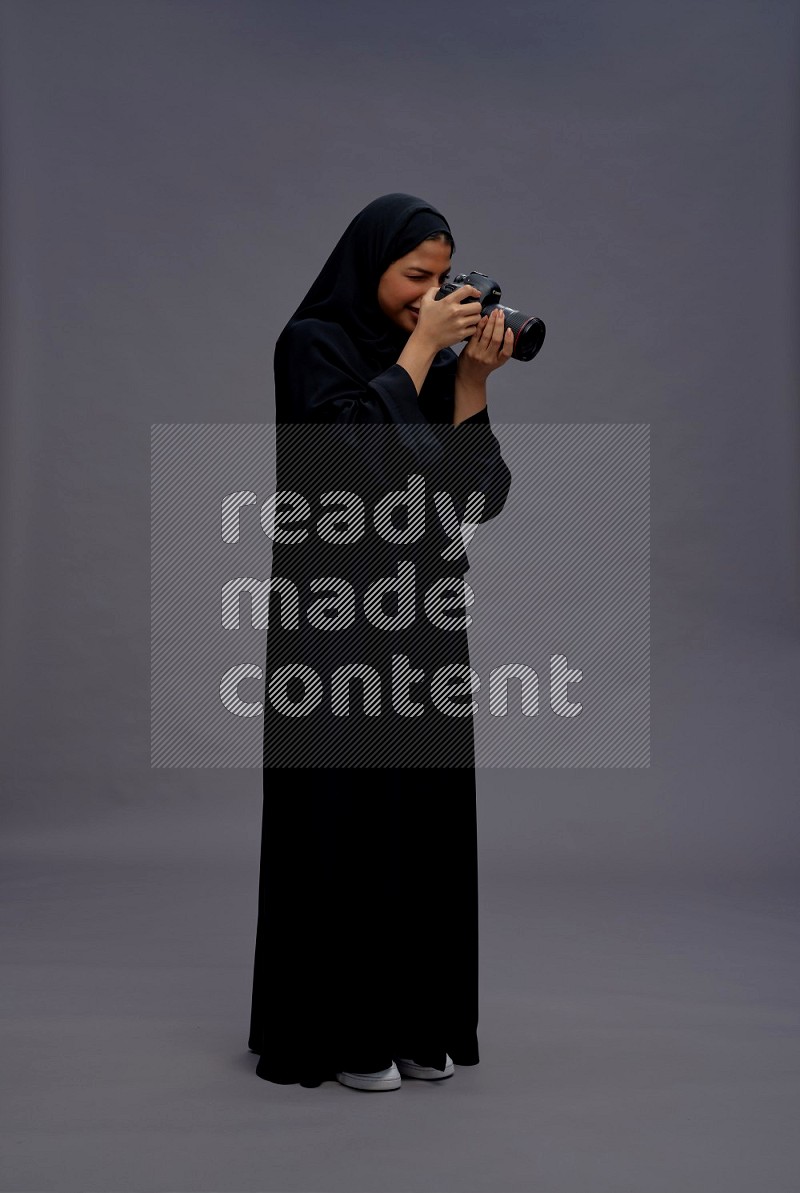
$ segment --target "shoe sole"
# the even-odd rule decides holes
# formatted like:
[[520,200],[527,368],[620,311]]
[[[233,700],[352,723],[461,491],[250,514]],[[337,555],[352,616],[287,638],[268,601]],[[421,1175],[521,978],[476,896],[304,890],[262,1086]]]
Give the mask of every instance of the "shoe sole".
[[345,1072],[336,1073],[336,1079],[342,1084],[351,1088],[367,1091],[389,1091],[401,1088],[401,1076],[391,1076],[379,1079],[372,1078],[367,1075],[353,1074]]

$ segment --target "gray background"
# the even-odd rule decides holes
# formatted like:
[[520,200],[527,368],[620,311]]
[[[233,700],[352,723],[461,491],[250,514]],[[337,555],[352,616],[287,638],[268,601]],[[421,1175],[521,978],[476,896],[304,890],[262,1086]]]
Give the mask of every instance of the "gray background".
[[[793,1190],[797,1168],[797,518],[797,9],[789,2],[405,4],[16,1],[2,5],[2,596],[5,1012],[4,1190],[632,1190]],[[506,366],[489,381],[492,416],[506,422],[649,422],[652,429],[652,767],[481,772],[481,1064],[443,1083],[410,1082],[382,1101],[328,1082],[314,1091],[259,1082],[246,1049],[260,826],[259,772],[149,769],[149,443],[151,422],[262,422],[270,418],[273,339],[357,209],[392,189],[424,195],[447,214],[458,245],[454,266],[492,272],[511,301],[544,317],[549,335],[538,359]]]

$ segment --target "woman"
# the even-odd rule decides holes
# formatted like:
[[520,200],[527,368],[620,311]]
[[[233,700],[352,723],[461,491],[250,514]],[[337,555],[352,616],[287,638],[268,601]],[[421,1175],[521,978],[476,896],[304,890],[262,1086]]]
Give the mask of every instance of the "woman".
[[[415,195],[395,193],[378,197],[355,216],[275,344],[277,491],[267,645],[261,861],[249,1048],[260,1055],[256,1075],[273,1082],[315,1085],[330,1078],[357,1089],[398,1089],[401,1074],[434,1080],[452,1075],[455,1065],[478,1064],[478,924],[476,804],[472,716],[441,677],[469,664],[463,574],[469,564],[450,520],[487,521],[501,511],[511,482],[487,413],[485,379],[512,356],[513,336],[498,317],[483,317],[476,288],[468,286],[435,300],[449,272],[454,240],[443,214]],[[435,584],[447,611],[427,594]],[[450,347],[467,340],[459,356]]]

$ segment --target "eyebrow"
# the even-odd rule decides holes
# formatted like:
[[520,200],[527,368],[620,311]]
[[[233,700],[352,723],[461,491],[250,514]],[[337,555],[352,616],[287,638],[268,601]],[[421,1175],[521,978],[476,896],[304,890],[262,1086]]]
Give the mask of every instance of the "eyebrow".
[[[429,271],[420,266],[411,265],[407,267],[410,270],[434,276],[435,271]],[[443,274],[448,275],[452,272],[452,266],[445,271],[442,271]]]

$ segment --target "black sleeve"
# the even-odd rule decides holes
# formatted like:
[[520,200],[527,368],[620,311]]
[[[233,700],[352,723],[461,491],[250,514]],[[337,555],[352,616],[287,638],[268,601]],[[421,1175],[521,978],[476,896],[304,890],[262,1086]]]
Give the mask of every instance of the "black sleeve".
[[381,480],[387,489],[395,486],[401,473],[417,470],[434,486],[449,491],[462,521],[471,491],[480,491],[486,496],[478,521],[484,522],[501,512],[512,480],[485,409],[456,426],[452,424],[456,354],[447,348],[436,357],[420,394],[407,371],[396,362],[366,383],[360,375],[354,347],[343,328],[317,320],[302,320],[286,329],[281,338],[275,364],[276,408],[278,422],[326,424],[337,429],[320,452],[338,452],[368,469],[372,481]]
[[470,492],[482,492],[485,497],[483,508],[476,521],[483,522],[495,517],[503,508],[510,488],[511,474],[502,456],[500,444],[492,429],[489,413],[486,407],[454,427],[452,423],[455,399],[455,380],[458,357],[451,349],[445,349],[435,360],[429,372],[420,397],[429,416],[438,422],[444,452],[443,473],[462,520]]
[[[394,363],[367,383],[363,380],[348,336],[340,327],[315,320],[304,320],[290,326],[282,335],[275,365],[276,414],[278,422],[325,424],[347,429],[335,439],[343,450],[356,450],[366,454],[370,445],[381,446],[393,459],[386,478],[395,474],[398,467],[428,471],[443,461],[444,447],[434,428],[423,415],[414,383],[402,365]],[[371,435],[364,427],[388,428]]]
[[481,492],[484,496],[483,505],[475,521],[484,522],[498,515],[504,507],[511,486],[511,473],[502,456],[500,445],[492,429],[488,409],[484,409],[448,430],[449,446],[446,454],[448,470],[448,484],[461,519],[463,520],[470,492]]

